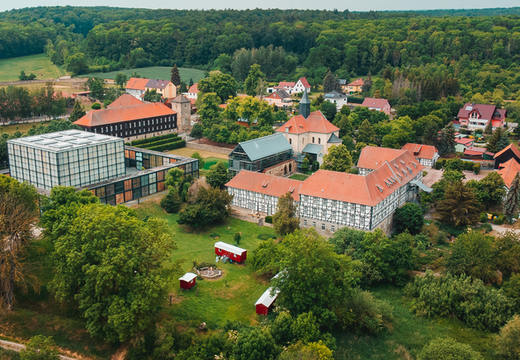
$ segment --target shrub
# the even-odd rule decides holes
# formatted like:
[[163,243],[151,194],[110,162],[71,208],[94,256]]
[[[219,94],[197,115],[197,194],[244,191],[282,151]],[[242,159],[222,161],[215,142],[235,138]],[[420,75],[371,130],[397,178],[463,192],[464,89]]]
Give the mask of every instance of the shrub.
[[273,216],[269,215],[265,217],[265,222],[271,224],[272,224],[272,217]]
[[488,216],[486,212],[482,212],[480,215],[480,217],[479,221],[483,223],[487,223],[488,219]]
[[430,317],[441,316],[445,317],[454,316],[474,328],[482,330],[496,331],[511,318],[514,308],[514,304],[502,291],[484,285],[481,280],[472,278],[464,274],[457,276],[449,274],[442,276],[435,276],[431,271],[427,271],[425,276],[416,278],[405,287],[405,294],[414,298],[411,306],[413,311],[418,314]]
[[161,200],[160,205],[166,212],[171,213],[176,213],[180,210],[182,203],[182,201],[176,189],[170,189],[165,197]]
[[483,359],[480,353],[473,350],[469,345],[465,344],[459,343],[451,338],[438,338],[433,340],[422,349],[418,356],[418,360],[479,360]]
[[494,216],[493,223],[497,225],[502,225],[505,221],[505,216],[502,214],[499,215],[495,217]]
[[473,163],[473,171],[475,174],[479,174],[481,169],[481,165],[479,163],[475,163],[474,165]]
[[40,335],[38,335],[31,338],[26,348],[20,352],[20,360],[58,360],[59,356],[58,352],[55,348],[55,344],[52,338]]
[[515,315],[500,331],[499,335],[497,337],[497,353],[504,359],[520,359],[520,315]]
[[92,104],[91,108],[94,110],[102,109],[101,108],[101,104],[96,102]]
[[242,235],[238,232],[234,234],[234,240],[236,244],[240,244],[241,236]]

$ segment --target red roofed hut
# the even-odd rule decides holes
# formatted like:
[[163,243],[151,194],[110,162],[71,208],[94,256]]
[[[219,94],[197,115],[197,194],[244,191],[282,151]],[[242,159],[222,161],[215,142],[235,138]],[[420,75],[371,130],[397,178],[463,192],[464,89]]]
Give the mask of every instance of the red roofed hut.
[[233,245],[222,242],[218,242],[214,244],[215,250],[215,254],[219,256],[225,256],[234,261],[239,263],[243,263],[246,259],[247,255],[247,250],[238,247]]
[[180,288],[187,290],[192,288],[196,283],[196,279],[197,275],[193,273],[189,272],[180,277],[179,279],[180,283]]
[[255,304],[256,312],[259,315],[264,315],[264,316],[268,315],[269,311],[274,303],[279,293],[279,290],[277,289],[273,291],[273,287],[269,287],[260,297]]

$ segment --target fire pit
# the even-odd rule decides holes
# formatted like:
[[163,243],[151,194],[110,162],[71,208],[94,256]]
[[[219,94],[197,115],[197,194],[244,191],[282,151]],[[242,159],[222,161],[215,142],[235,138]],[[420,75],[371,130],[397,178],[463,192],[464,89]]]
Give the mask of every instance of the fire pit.
[[204,267],[196,270],[197,274],[206,279],[216,279],[222,276],[222,270],[219,269],[215,267]]

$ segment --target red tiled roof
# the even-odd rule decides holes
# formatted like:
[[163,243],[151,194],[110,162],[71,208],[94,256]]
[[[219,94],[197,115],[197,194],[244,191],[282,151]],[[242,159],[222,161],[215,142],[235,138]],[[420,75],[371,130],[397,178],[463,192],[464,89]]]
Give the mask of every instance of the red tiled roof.
[[499,170],[496,171],[501,175],[503,179],[506,186],[506,187],[510,188],[514,179],[516,175],[516,174],[520,172],[520,164],[513,158],[512,158],[507,161],[499,165]]
[[468,145],[474,142],[474,139],[468,138],[461,138],[459,139],[455,139],[455,142],[459,144],[466,145]]
[[507,151],[510,150],[519,158],[520,158],[520,151],[516,145],[512,143],[500,151],[495,154],[494,157],[495,159]]
[[469,156],[482,156],[486,151],[486,149],[485,148],[475,147],[469,147],[464,150],[464,155]]
[[275,87],[279,88],[292,88],[294,87],[296,83],[294,82],[280,81],[282,82],[279,82],[278,86]]
[[382,110],[385,106],[390,106],[390,105],[387,99],[376,98],[372,98],[366,97],[368,98],[365,98],[362,104],[362,106],[363,106],[371,108],[377,108]]
[[115,108],[119,107],[143,104],[143,102],[133,96],[129,94],[123,94],[109,105],[108,104],[107,108]]
[[412,143],[406,143],[402,148],[402,149],[410,151],[413,155],[419,158],[432,160],[438,151],[436,147],[431,145],[416,144]]
[[132,77],[127,81],[126,86],[127,89],[140,90],[144,91],[148,82],[149,79],[143,78],[136,78]]
[[[476,111],[479,113],[481,118],[489,120],[498,120],[501,122],[505,120],[506,114],[506,109],[496,109],[496,105],[484,104],[478,104],[466,103],[458,112],[457,118],[468,118],[471,112]],[[497,110],[498,117],[494,117],[495,111]]]
[[198,87],[198,83],[193,83],[195,84],[191,85],[188,91],[188,93],[197,93],[199,92]]
[[401,155],[403,153],[407,150],[370,146],[365,146],[361,151],[357,166],[359,168],[375,169],[383,165],[386,161],[390,161]]
[[228,187],[236,188],[272,196],[280,197],[287,193],[292,191],[292,196],[295,201],[299,201],[299,191],[303,183],[302,181],[277,176],[273,175],[245,170],[241,170],[238,174],[229,181],[226,185]]
[[385,162],[379,167],[365,176],[325,170],[319,170],[305,180],[299,194],[371,206],[375,206],[399,188],[414,178],[424,168],[417,161],[409,151],[402,151],[401,154],[390,161]]
[[298,80],[301,81],[302,85],[306,88],[310,89],[311,87],[308,81],[305,77],[302,77]]
[[134,105],[111,108],[95,110],[92,110],[78,120],[74,122],[74,124],[86,127],[92,127],[102,125],[150,118],[155,117],[172,115],[177,113],[162,103],[158,102],[155,103],[143,103]]
[[364,80],[362,78],[358,78],[360,79],[357,79],[349,83],[348,86],[363,86],[364,84]]
[[301,115],[294,116],[275,131],[282,132],[286,132],[293,134],[299,134],[308,132],[323,133],[332,133],[340,130],[334,125],[325,118],[321,111],[313,111],[306,119]]

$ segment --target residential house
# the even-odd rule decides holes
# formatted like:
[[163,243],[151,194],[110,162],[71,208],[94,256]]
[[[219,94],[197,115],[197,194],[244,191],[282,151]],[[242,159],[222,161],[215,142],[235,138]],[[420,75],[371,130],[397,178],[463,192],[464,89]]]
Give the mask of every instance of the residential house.
[[357,93],[361,93],[363,91],[364,81],[362,78],[360,78],[348,83],[344,89],[342,85],[342,90],[349,94]]
[[422,165],[426,167],[433,167],[439,157],[438,151],[436,147],[431,145],[417,144],[411,143],[407,143],[401,148],[404,150],[410,151],[415,157],[419,162]]
[[458,112],[457,118],[461,126],[463,126],[471,130],[478,130],[476,129],[485,130],[490,120],[493,128],[504,127],[506,119],[506,109],[498,109],[495,105],[466,103]]
[[324,94],[324,100],[332,103],[335,104],[338,111],[345,105],[347,105],[348,102],[347,97],[345,94],[337,92],[338,91],[333,91],[328,93]]
[[275,131],[284,135],[296,155],[296,159],[299,165],[305,156],[309,156],[312,161],[317,161],[321,164],[323,161],[323,156],[328,153],[329,148],[333,145],[337,145],[341,143],[339,136],[339,128],[326,119],[324,115],[319,111],[310,112],[310,101],[308,97],[307,91],[305,91],[299,106],[300,114],[293,117]]
[[311,87],[309,83],[305,77],[301,77],[296,83],[293,88],[291,94],[299,94],[304,92],[305,91],[309,92],[311,91]]
[[455,152],[459,153],[463,153],[464,152],[466,148],[471,147],[474,145],[474,141],[476,141],[472,138],[468,138],[466,137],[464,138],[455,138]]
[[520,171],[520,164],[515,158],[511,158],[503,163],[499,164],[497,172],[499,173],[503,180],[507,191],[511,188],[512,183],[516,176]]
[[495,165],[495,169],[499,168],[500,164],[506,163],[507,161],[511,159],[515,159],[516,162],[520,163],[520,151],[516,145],[514,144],[510,144],[505,148],[494,155]]
[[146,91],[150,91],[154,90],[164,98],[167,99],[171,98],[175,98],[177,94],[176,86],[170,81],[166,80],[153,79],[141,78],[130,78],[126,84],[126,92],[131,95],[138,99],[142,99]]
[[[290,144],[281,133],[276,133],[271,135],[242,142],[237,145],[229,155],[229,170],[234,176],[243,169],[251,171],[262,172],[269,168],[271,173],[277,173],[281,172],[284,175],[289,175],[295,171],[296,165],[293,159],[293,151]],[[278,171],[272,167],[279,169]]]
[[432,191],[421,182],[423,167],[409,151],[383,148],[376,148],[385,160],[381,159],[377,161],[380,165],[365,175],[360,175],[324,170],[319,170],[302,182],[293,183],[290,179],[282,179],[258,173],[241,171],[236,177],[226,184],[229,193],[234,195],[234,205],[266,214],[274,212],[278,198],[289,191],[297,203],[301,227],[312,227],[322,231],[333,232],[342,227],[351,227],[356,229],[369,231],[380,228],[389,233],[391,229],[393,212],[407,201],[413,201],[420,189]]
[[198,83],[193,83],[195,84],[191,85],[187,92],[182,95],[186,96],[189,100],[194,99],[196,100],[198,97],[199,90],[198,89]]
[[492,160],[494,157],[494,153],[488,152],[486,148],[474,146],[469,146],[471,147],[466,147],[463,153],[463,158],[473,160]]
[[287,108],[291,106],[292,104],[292,99],[288,92],[285,90],[281,89],[275,91],[269,95],[263,98],[263,100],[264,100],[270,104],[276,106],[280,108]]
[[177,112],[160,102],[152,103],[147,103],[140,101],[129,94],[123,94],[105,109],[92,110],[73,123],[88,131],[96,133],[124,138],[128,140],[132,140],[160,135],[177,131]]
[[389,100],[378,98],[372,98],[366,97],[361,105],[361,106],[366,107],[371,110],[382,112],[389,116],[391,115],[391,110],[392,110],[391,106],[388,101]]

